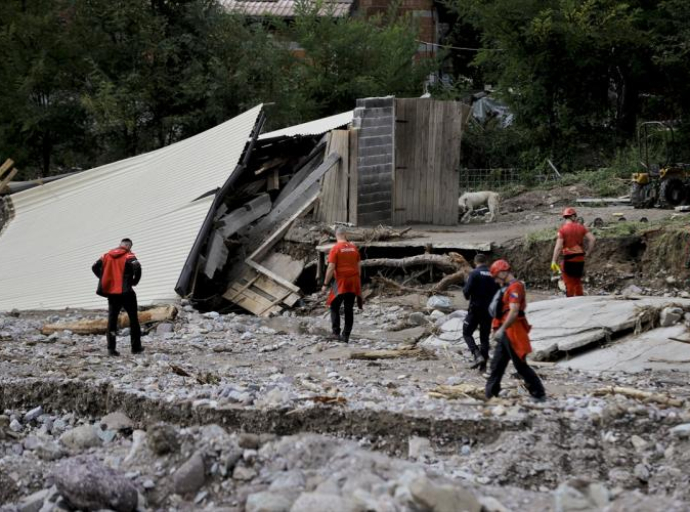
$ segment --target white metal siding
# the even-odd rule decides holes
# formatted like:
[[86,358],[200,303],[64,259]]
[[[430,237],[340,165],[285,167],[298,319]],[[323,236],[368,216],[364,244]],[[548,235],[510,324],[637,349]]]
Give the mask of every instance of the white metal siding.
[[173,300],[177,298],[174,288],[182,268],[214,197],[197,198],[222,185],[235,169],[261,110],[261,105],[243,114],[203,133],[158,150],[94,169],[13,195],[15,217],[0,237],[0,310],[23,309],[58,309],[68,307],[96,308],[105,306],[105,300],[95,294],[97,282],[89,267],[105,252],[118,245],[120,238],[131,237],[134,243],[133,250],[142,264],[143,277],[136,290],[140,305]]
[[311,135],[319,135],[342,127],[351,123],[353,118],[353,111],[347,112],[320,119],[270,132],[260,135],[260,140],[282,137],[287,137]]

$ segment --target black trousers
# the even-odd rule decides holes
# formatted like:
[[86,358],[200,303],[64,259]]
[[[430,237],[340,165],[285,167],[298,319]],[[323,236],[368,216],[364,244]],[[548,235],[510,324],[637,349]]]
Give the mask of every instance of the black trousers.
[[342,331],[343,336],[349,337],[353,328],[354,316],[354,306],[356,298],[356,294],[352,293],[344,293],[338,295],[333,301],[330,306],[332,329],[333,334],[337,335],[341,335],[340,318],[340,313],[341,305],[344,305],[344,327]]
[[522,360],[516,356],[511,346],[508,336],[504,335],[497,343],[495,349],[493,358],[490,367],[490,375],[486,383],[485,394],[487,398],[498,396],[501,389],[501,381],[509,361],[512,361],[516,370],[525,382],[528,390],[533,397],[540,398],[545,396],[545,391],[541,380],[531,367],[527,364],[526,360]]
[[117,321],[121,310],[124,309],[128,315],[130,323],[130,329],[131,347],[134,351],[141,349],[141,330],[138,318],[138,310],[136,294],[133,292],[123,294],[108,296],[108,303],[109,307],[107,341],[109,350],[115,350],[116,346],[117,326]]
[[490,348],[489,340],[491,330],[492,318],[488,312],[488,308],[484,310],[477,308],[470,308],[463,324],[463,337],[470,351],[473,355],[477,352],[478,348],[473,336],[474,332],[479,328],[480,346],[479,351],[484,358],[488,360]]

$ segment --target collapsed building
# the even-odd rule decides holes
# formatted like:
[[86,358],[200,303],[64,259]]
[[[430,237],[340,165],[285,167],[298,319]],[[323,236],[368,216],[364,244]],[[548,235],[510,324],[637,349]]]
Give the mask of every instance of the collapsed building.
[[[103,306],[88,266],[123,235],[133,239],[145,273],[137,292],[141,305],[170,302],[185,296],[204,309],[235,306],[260,316],[270,316],[295,305],[302,295],[302,288],[322,270],[324,248],[299,257],[274,249],[281,240],[318,241],[318,232],[297,229],[298,219],[329,225],[340,223],[356,226],[456,225],[461,132],[469,115],[469,107],[457,102],[387,97],[360,99],[354,111],[261,135],[265,119],[261,105],[206,132],[161,149],[46,183],[7,197],[8,219],[3,223],[0,244],[4,264],[0,268],[0,310],[21,309],[95,308]],[[418,249],[429,250],[425,241]]]

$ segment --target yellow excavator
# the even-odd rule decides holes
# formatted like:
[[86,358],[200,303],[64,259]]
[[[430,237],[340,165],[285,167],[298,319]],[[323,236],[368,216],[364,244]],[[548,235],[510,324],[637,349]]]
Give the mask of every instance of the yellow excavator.
[[636,208],[650,208],[654,207],[667,208],[690,204],[690,165],[686,164],[671,163],[672,159],[672,149],[675,145],[674,130],[669,124],[658,121],[640,123],[638,130],[638,143],[641,163],[644,167],[644,171],[633,173],[630,196],[631,204]]

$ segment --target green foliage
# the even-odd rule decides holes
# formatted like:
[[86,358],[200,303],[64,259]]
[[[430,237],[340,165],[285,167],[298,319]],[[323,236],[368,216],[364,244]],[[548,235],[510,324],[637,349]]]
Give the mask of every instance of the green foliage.
[[[690,17],[690,3],[683,0],[669,0],[658,2],[597,0],[447,0],[462,22],[469,25],[480,34],[478,43],[486,49],[478,52],[472,64],[463,69],[460,79],[473,78],[475,89],[491,82],[497,89],[497,95],[510,105],[516,116],[515,132],[524,133],[513,152],[512,167],[523,165],[525,151],[536,161],[549,157],[564,171],[615,165],[610,155],[634,141],[636,125],[639,119],[686,119],[690,100],[690,32],[687,21]],[[487,136],[497,141],[486,145],[504,147],[502,135],[490,131]],[[497,156],[492,153],[482,167]]]
[[[0,3],[0,83],[0,158],[13,157],[25,178],[37,173],[45,175],[76,167],[86,168],[154,149],[208,129],[259,103],[266,103],[270,129],[352,109],[357,97],[392,94],[419,95],[433,62],[417,62],[413,58],[417,50],[414,22],[391,14],[372,19],[330,17],[318,14],[325,4],[304,2],[292,27],[279,21],[256,23],[227,12],[218,0],[34,0],[7,0]],[[295,54],[291,48],[292,41],[305,50],[306,58]]]

